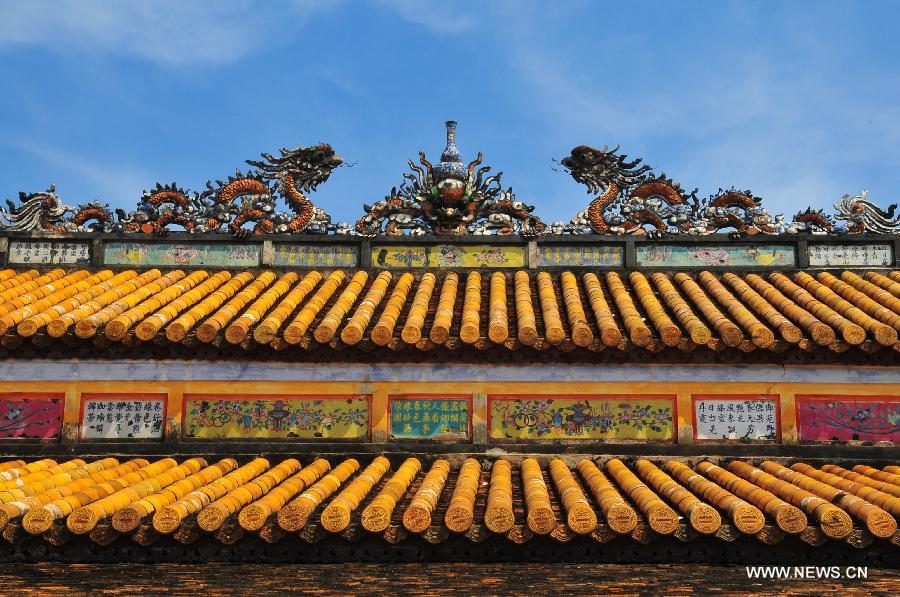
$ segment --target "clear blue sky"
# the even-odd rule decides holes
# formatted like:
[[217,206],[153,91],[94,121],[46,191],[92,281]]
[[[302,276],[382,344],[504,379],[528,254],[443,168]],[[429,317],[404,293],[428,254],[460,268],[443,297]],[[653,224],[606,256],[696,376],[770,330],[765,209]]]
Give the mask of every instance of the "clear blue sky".
[[583,187],[552,168],[551,158],[565,156],[574,144],[618,145],[705,196],[731,184],[762,196],[772,212],[793,213],[804,206],[830,207],[843,193],[871,189],[871,197],[883,205],[900,199],[900,2],[527,2],[450,2],[435,0],[327,1],[323,0],[200,2],[182,0],[126,3],[120,0],[0,0],[0,199],[56,184],[67,204],[98,198],[116,207],[133,208],[143,190],[159,180],[201,190],[207,178],[223,178],[261,151],[326,141],[356,167],[339,169],[311,198],[337,220],[354,221],[362,214],[362,203],[377,200],[401,181],[406,161],[421,148],[436,159],[443,146],[443,121],[459,120],[459,146],[467,160],[480,149],[522,200],[535,204],[544,221],[567,220],[589,202]]

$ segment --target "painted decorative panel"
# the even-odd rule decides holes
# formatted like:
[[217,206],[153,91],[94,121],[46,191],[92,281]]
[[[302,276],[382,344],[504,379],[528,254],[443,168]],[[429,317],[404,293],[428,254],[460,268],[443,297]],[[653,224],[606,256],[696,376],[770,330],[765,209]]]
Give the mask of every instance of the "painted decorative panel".
[[490,437],[495,440],[523,439],[550,440],[642,440],[665,441],[674,439],[675,396],[662,395],[610,395],[606,396],[575,396],[557,397],[553,396],[489,397]]
[[778,400],[774,397],[752,396],[693,395],[695,440],[715,440],[776,441],[779,436]]
[[120,395],[100,394],[84,394],[82,398],[80,432],[81,439],[161,439],[163,435],[166,403],[166,394],[124,394]]
[[467,245],[431,245],[415,246],[405,245],[373,245],[372,250],[373,265],[377,267],[394,268],[459,267],[463,268],[488,267],[525,267],[525,246]]
[[836,395],[796,395],[796,406],[799,432],[801,440],[812,441],[890,441],[900,444],[900,396],[858,396]]
[[166,243],[110,242],[104,245],[104,265],[154,266],[200,266],[223,267],[254,267],[260,264],[260,246],[253,244],[206,244],[192,243],[188,244]]
[[622,266],[624,262],[624,255],[622,246],[576,245],[538,245],[538,265],[549,267],[559,266],[580,267],[613,267]]
[[468,440],[470,436],[470,397],[448,396],[417,396],[389,396],[390,408],[390,435],[394,439]]
[[648,266],[679,267],[790,267],[795,266],[795,248],[791,245],[759,245],[755,246],[737,245],[645,245],[641,244],[636,246],[636,258],[638,264]]
[[809,244],[808,249],[809,266],[814,267],[842,267],[855,266],[878,267],[891,267],[895,261],[891,244],[851,245],[823,244]]
[[275,266],[296,267],[356,267],[359,262],[359,247],[355,245],[321,244],[317,245],[289,244],[275,244],[274,262]]
[[213,395],[185,395],[184,405],[184,433],[186,437],[207,439],[238,438],[366,439],[369,431],[369,401],[367,396],[328,397],[312,396],[257,396],[253,395],[229,397]]
[[58,437],[61,429],[63,414],[63,403],[62,396],[54,397],[47,395],[35,394],[26,396],[22,394],[0,394],[0,439],[18,438],[23,439],[46,439]]
[[46,241],[42,242],[20,241],[14,241],[10,242],[8,262],[12,264],[89,264],[91,259],[91,243],[76,242]]

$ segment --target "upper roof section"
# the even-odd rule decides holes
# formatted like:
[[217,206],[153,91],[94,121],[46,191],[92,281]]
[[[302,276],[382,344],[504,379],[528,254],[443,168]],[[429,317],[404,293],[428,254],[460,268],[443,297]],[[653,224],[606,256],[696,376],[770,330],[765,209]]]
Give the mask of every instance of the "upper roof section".
[[129,212],[95,201],[75,206],[66,204],[52,186],[46,191],[20,195],[18,203],[7,200],[8,210],[0,208],[0,232],[22,232],[156,234],[179,230],[194,234],[220,232],[238,235],[261,234],[331,234],[343,236],[445,236],[488,235],[532,237],[570,235],[707,235],[730,232],[735,235],[848,234],[897,234],[900,230],[900,215],[895,215],[895,204],[884,210],[867,198],[867,193],[844,195],[832,214],[810,208],[790,219],[769,213],[753,193],[732,188],[700,200],[696,189],[689,193],[676,182],[637,159],[630,160],[616,148],[600,150],[581,144],[558,163],[595,198],[568,223],[546,224],[533,214],[534,208],[518,199],[510,186],[503,190],[500,171],[492,175],[480,152],[467,165],[456,143],[456,122],[447,121],[447,145],[435,165],[420,151],[417,164],[410,159],[402,184],[391,189],[384,199],[364,207],[364,215],[352,226],[345,223],[332,224],[330,216],[306,197],[345,163],[328,144],[280,150],[278,155],[263,153],[260,160],[248,160],[251,170],[208,183],[202,192],[186,190],[175,183],[159,184],[144,193],[135,210]]
[[16,357],[48,356],[54,349],[64,354],[233,358],[353,360],[421,360],[421,351],[438,351],[440,360],[611,360],[662,361],[838,362],[895,365],[900,351],[900,272],[743,273],[723,272],[583,272],[538,270],[447,272],[397,272],[339,268],[298,272],[185,269],[0,269],[0,346]]

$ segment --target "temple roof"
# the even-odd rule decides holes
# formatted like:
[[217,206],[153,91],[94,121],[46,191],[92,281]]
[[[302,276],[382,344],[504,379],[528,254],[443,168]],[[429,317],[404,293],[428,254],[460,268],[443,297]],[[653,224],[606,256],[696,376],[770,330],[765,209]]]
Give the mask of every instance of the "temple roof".
[[707,535],[728,550],[728,544],[742,537],[773,546],[793,534],[811,546],[848,543],[854,547],[893,551],[900,538],[895,518],[900,512],[900,469],[889,465],[882,469],[851,463],[809,465],[798,461],[789,467],[774,461],[735,460],[731,462],[602,458],[565,461],[556,457],[494,459],[411,455],[405,459],[332,457],[328,458],[247,458],[131,459],[8,461],[0,465],[0,531],[14,545],[41,538],[59,547],[83,536],[102,546],[127,537],[145,548],[158,541],[189,544],[209,535],[228,545],[257,536],[268,543],[297,541],[297,536],[310,544],[337,536],[354,541],[367,535],[397,544],[419,535],[430,543],[441,542],[456,534],[477,543],[496,535],[509,550],[543,536],[562,543],[583,535],[601,544],[616,540],[646,544],[672,537],[686,543]]
[[281,272],[276,269],[166,269],[78,268],[30,269],[17,267],[0,270],[0,333],[3,345],[13,356],[33,347],[109,349],[119,346],[134,350],[143,345],[186,349],[185,356],[204,346],[211,351],[307,358],[314,354],[336,356],[351,350],[378,355],[418,352],[447,355],[466,350],[549,355],[648,354],[683,355],[724,354],[819,355],[870,355],[879,351],[893,364],[900,349],[900,271],[825,271],[761,272],[696,270],[687,272],[535,269],[447,271],[443,270],[392,271],[369,269],[315,269]]

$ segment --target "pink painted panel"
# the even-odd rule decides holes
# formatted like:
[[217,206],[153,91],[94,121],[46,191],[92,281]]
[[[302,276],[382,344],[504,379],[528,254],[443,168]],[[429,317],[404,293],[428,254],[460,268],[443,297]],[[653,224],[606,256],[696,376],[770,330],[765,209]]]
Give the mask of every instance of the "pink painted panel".
[[23,398],[15,394],[4,395],[0,393],[0,439],[16,438],[43,439],[58,437],[60,432],[63,415],[63,399],[43,398]]
[[900,397],[893,396],[797,395],[796,400],[797,419],[801,441],[891,441],[900,444]]

